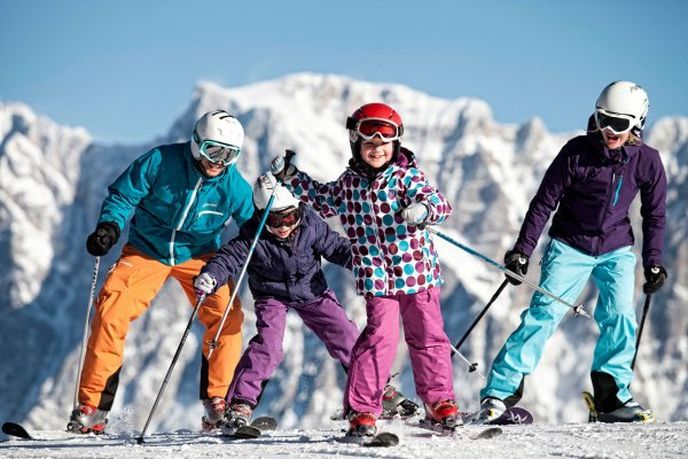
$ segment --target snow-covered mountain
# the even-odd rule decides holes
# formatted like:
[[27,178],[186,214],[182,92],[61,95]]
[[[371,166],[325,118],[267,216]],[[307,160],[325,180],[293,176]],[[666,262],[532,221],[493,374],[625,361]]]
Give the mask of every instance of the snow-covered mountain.
[[[132,160],[156,144],[187,140],[197,116],[220,107],[238,115],[246,129],[246,144],[238,167],[250,181],[267,168],[270,159],[290,147],[298,152],[296,164],[319,180],[335,179],[351,156],[344,124],[347,115],[363,103],[378,100],[393,104],[403,116],[406,129],[404,144],[416,153],[421,167],[452,202],[455,213],[442,230],[498,261],[513,243],[528,204],[548,164],[567,139],[580,132],[549,134],[543,121],[536,118],[520,125],[500,125],[493,120],[490,107],[483,101],[465,98],[446,101],[400,85],[367,83],[339,76],[306,73],[236,88],[224,88],[212,83],[199,84],[188,107],[164,136],[144,145],[106,145],[93,141],[84,129],[60,126],[20,103],[0,103],[0,284],[0,419],[28,420],[28,424],[50,429],[64,427],[72,404],[80,342],[94,264],[83,243],[94,226],[107,186]],[[664,289],[654,296],[639,355],[633,390],[639,400],[655,408],[660,419],[688,420],[688,229],[688,118],[667,118],[656,121],[647,132],[647,141],[661,151],[669,179],[667,248],[665,263],[670,276]],[[169,282],[144,316],[131,325],[111,426],[142,427],[192,310],[175,281]],[[279,416],[285,426],[314,427],[339,407],[344,376],[315,337],[304,328],[297,316],[290,316],[285,337],[285,361],[267,387],[259,412]],[[526,380],[524,403],[543,421],[579,422],[587,417],[579,392],[590,387],[588,372],[598,328],[591,320],[569,317],[551,339],[538,370]],[[443,311],[448,335],[455,342],[502,281],[501,273],[448,244],[437,241],[446,281],[443,291]],[[197,392],[201,329],[197,326],[187,342],[151,429],[198,428],[201,412]],[[524,286],[507,288],[461,350],[484,371],[518,321],[519,314],[529,301],[530,290]],[[359,325],[365,320],[363,301],[353,293],[351,274],[327,265],[327,278]],[[457,359],[455,363],[455,386],[462,408],[476,408],[482,380]],[[407,394],[415,393],[405,346],[402,341],[394,370],[401,372],[396,381]],[[243,288],[246,342],[255,332],[250,293]],[[118,249],[103,259],[99,283],[118,254]],[[595,308],[592,288],[582,296],[588,310]],[[638,266],[638,312],[642,304],[642,268]],[[534,256],[530,278],[537,279],[538,254]]]

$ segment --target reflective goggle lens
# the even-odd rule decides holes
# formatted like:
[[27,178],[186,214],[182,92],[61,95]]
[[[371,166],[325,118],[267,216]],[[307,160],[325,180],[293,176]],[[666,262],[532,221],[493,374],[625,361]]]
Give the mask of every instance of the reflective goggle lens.
[[631,120],[627,118],[624,118],[612,116],[596,111],[596,120],[598,128],[601,129],[609,128],[613,131],[618,134],[624,133],[630,130],[631,126]]
[[396,140],[399,138],[399,130],[397,125],[381,120],[362,120],[357,126],[357,133],[365,140],[370,140],[377,135],[385,142]]
[[199,148],[201,155],[206,159],[212,163],[220,163],[226,166],[233,164],[237,159],[240,153],[240,148],[210,140],[205,140],[200,143]]
[[266,224],[272,228],[289,227],[293,226],[298,222],[299,218],[299,214],[298,209],[293,209],[285,212],[270,212],[266,220]]

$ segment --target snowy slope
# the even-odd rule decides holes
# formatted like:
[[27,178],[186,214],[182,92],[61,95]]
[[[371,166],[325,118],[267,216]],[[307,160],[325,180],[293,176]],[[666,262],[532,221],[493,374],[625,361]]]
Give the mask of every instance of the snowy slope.
[[368,448],[336,442],[334,438],[342,436],[340,425],[330,422],[316,430],[294,430],[277,431],[255,440],[231,440],[216,436],[203,436],[187,431],[155,434],[149,437],[145,445],[135,444],[136,435],[124,432],[103,438],[95,437],[71,437],[60,431],[44,431],[35,433],[51,440],[36,441],[12,440],[0,443],[0,456],[8,458],[22,458],[39,457],[64,458],[80,457],[99,458],[182,457],[186,458],[229,457],[256,458],[284,456],[310,458],[327,457],[442,458],[529,457],[622,458],[637,457],[670,458],[684,458],[688,450],[688,426],[686,422],[650,425],[619,425],[585,424],[514,426],[503,427],[503,434],[491,439],[472,440],[470,437],[481,431],[480,427],[464,427],[453,437],[438,436],[426,430],[412,427],[396,422],[384,424],[384,429],[400,435],[400,445],[387,448]]
[[[351,156],[343,123],[352,109],[367,101],[382,100],[394,105],[403,115],[407,129],[404,144],[417,153],[421,166],[451,201],[456,213],[441,229],[498,261],[514,241],[523,215],[548,164],[571,133],[550,134],[542,120],[534,119],[520,125],[496,124],[487,103],[473,99],[442,100],[400,85],[373,84],[333,75],[301,74],[232,89],[201,82],[188,106],[163,138],[153,139],[147,145],[103,145],[93,142],[83,129],[60,126],[36,114],[23,104],[0,104],[0,288],[0,346],[3,350],[0,377],[0,420],[10,418],[53,429],[64,427],[73,396],[75,369],[93,265],[82,244],[92,230],[107,186],[129,162],[155,144],[186,140],[198,115],[220,107],[236,113],[246,128],[246,145],[238,166],[250,181],[267,168],[270,159],[288,147],[298,151],[297,165],[319,179],[335,179]],[[638,360],[638,375],[633,387],[638,399],[656,408],[660,420],[688,420],[688,312],[685,307],[688,296],[688,211],[688,118],[669,118],[657,121],[648,131],[648,142],[661,149],[670,182],[667,265],[670,275],[667,287],[656,295]],[[112,423],[142,425],[178,343],[191,310],[177,285],[169,282],[146,314],[131,327]],[[297,316],[290,316],[285,337],[285,361],[266,389],[260,412],[279,416],[285,426],[309,428],[320,425],[340,404],[344,375],[314,336],[305,330]],[[576,422],[586,418],[579,392],[590,387],[588,372],[597,331],[593,321],[569,317],[552,339],[535,374],[526,380],[525,404],[544,422]],[[446,243],[438,242],[446,283],[442,293],[446,331],[454,342],[501,282],[500,273]],[[201,412],[197,399],[200,328],[193,329],[152,427],[155,432],[197,427]],[[516,323],[531,294],[526,287],[508,287],[461,350],[484,371]],[[361,325],[364,319],[363,301],[353,294],[350,275],[328,265],[328,279],[354,319]],[[455,387],[463,408],[475,408],[482,381],[458,360],[455,364]],[[401,343],[394,370],[402,372],[396,381],[406,393],[414,394],[405,345]],[[245,340],[255,331],[249,293],[242,291],[246,314]],[[104,258],[99,281],[116,256],[116,251]],[[588,311],[594,308],[594,291],[583,294]],[[529,277],[537,280],[537,254]]]

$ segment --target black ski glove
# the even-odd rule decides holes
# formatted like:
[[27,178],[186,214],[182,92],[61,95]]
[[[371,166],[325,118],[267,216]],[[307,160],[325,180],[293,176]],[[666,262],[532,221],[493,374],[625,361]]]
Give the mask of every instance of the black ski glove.
[[668,275],[666,270],[663,266],[659,265],[657,266],[653,266],[645,267],[644,274],[646,281],[643,286],[643,290],[645,294],[652,294],[658,291],[663,285]]
[[116,243],[120,235],[120,229],[116,224],[109,222],[104,222],[97,225],[96,230],[88,236],[86,243],[87,251],[94,256],[105,256]]
[[[529,261],[529,257],[518,251],[512,249],[506,252],[504,259],[505,267],[511,271],[521,276],[525,276],[528,270]],[[506,274],[506,278],[512,285],[520,285],[522,282]]]

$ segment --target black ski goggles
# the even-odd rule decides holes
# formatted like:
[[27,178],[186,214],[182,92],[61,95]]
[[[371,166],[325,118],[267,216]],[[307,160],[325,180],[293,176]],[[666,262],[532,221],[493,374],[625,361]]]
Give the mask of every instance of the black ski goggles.
[[607,129],[611,130],[616,136],[630,131],[633,125],[634,117],[628,115],[614,114],[610,114],[601,109],[597,109],[595,112],[595,118],[597,126],[600,130]]

